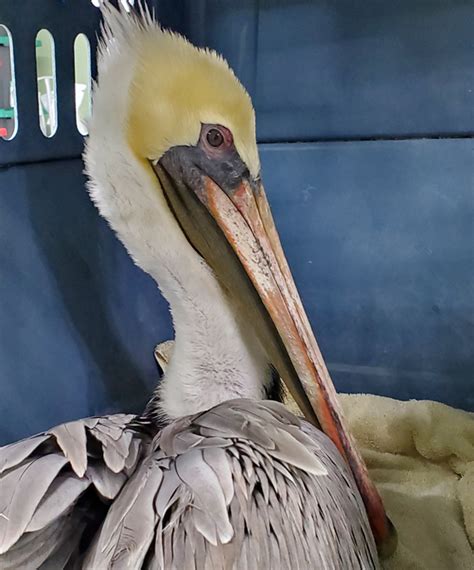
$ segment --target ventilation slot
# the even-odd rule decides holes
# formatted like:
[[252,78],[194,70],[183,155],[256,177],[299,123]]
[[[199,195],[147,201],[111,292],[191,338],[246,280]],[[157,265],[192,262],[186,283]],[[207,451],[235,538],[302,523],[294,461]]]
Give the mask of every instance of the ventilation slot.
[[58,124],[57,117],[57,104],[56,71],[54,41],[53,37],[49,31],[41,28],[36,37],[35,47],[36,53],[37,88],[38,94],[39,118],[40,127],[44,136],[49,138],[53,136],[56,132]]
[[16,92],[15,73],[14,65],[13,42],[11,34],[8,28],[0,23],[0,137],[6,140],[10,140],[14,138],[18,129],[18,122]]
[[76,36],[74,44],[74,59],[75,81],[75,103],[76,125],[79,132],[83,135],[88,135],[88,130],[87,123],[91,113],[91,53],[89,40],[85,34],[81,33]]

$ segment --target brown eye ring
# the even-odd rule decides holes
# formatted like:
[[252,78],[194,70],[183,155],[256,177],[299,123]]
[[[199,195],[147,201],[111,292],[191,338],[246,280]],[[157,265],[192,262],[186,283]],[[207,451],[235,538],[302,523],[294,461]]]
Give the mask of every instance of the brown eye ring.
[[224,138],[221,132],[216,128],[212,128],[207,132],[206,137],[206,139],[209,145],[215,148],[220,147],[224,142]]

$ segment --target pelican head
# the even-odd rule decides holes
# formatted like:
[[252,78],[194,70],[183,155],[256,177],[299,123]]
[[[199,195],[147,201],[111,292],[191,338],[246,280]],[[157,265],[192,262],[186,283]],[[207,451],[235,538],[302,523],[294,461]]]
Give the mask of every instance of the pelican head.
[[177,341],[158,398],[162,413],[172,418],[201,410],[230,397],[265,397],[271,380],[270,367],[275,368],[308,420],[321,427],[348,461],[367,507],[376,540],[382,543],[391,532],[379,495],[367,476],[366,469],[346,430],[335,391],[298,294],[272,218],[261,179],[255,131],[255,116],[250,97],[224,60],[214,52],[196,48],[181,36],[162,30],[144,9],[140,15],[120,13],[108,5],[103,8],[105,23],[99,54],[99,70],[85,158],[91,197],[128,250],[135,262],[155,279],[171,307]]

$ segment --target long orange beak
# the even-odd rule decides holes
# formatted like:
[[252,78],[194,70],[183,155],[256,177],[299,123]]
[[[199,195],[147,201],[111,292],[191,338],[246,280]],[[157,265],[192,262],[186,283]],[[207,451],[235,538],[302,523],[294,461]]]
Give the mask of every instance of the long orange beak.
[[[181,160],[176,167],[176,155],[169,158],[165,155],[155,169],[171,208],[190,241],[214,271],[231,297],[236,297],[235,290],[248,301],[257,293],[258,303],[253,300],[254,314],[252,320],[256,322],[259,336],[269,355],[270,360],[277,370],[307,419],[319,427],[330,437],[350,466],[364,502],[375,539],[382,553],[391,552],[394,546],[394,529],[386,514],[379,494],[369,477],[366,467],[346,427],[333,384],[296,288],[277,233],[262,184],[250,180],[248,176],[241,176],[237,182],[225,189],[200,168],[184,179],[186,170]],[[240,275],[243,267],[245,279]]]

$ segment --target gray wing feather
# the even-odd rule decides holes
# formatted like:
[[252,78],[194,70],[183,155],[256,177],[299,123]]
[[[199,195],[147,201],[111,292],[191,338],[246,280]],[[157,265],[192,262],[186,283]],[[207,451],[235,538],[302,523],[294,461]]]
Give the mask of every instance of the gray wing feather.
[[105,463],[109,469],[115,473],[118,473],[124,470],[125,464],[126,455],[122,455],[116,447],[112,445],[104,446],[104,451],[103,449]]
[[226,506],[230,504],[234,495],[234,486],[233,484],[231,467],[225,451],[221,448],[207,448],[202,451],[204,462],[213,470],[222,489]]
[[[86,524],[92,523],[103,509],[95,512],[97,505],[114,499],[119,493],[125,482],[138,466],[147,443],[146,437],[139,438],[126,426],[134,416],[122,414],[97,418],[89,418],[58,426],[43,434],[0,448],[0,568],[62,568],[71,561]],[[97,493],[83,495],[88,488],[94,489]],[[82,496],[86,496],[86,502],[80,500]]]
[[77,519],[68,521],[68,527],[67,532],[64,533],[63,539],[51,555],[46,558],[39,568],[41,570],[56,570],[65,568],[73,556],[74,552],[77,550],[85,525],[84,521]]
[[[102,443],[104,462],[113,472],[118,473],[124,469],[126,460],[129,454],[130,446],[132,439],[132,432],[122,430],[115,422],[106,422],[106,418],[101,418],[94,428],[90,430],[93,436]],[[129,421],[134,416],[124,416]]]
[[[218,538],[219,542],[224,544],[230,541],[233,535],[233,530],[228,517],[226,500],[223,487],[216,473],[204,460],[203,455],[203,451],[198,449],[193,449],[176,458],[176,469],[179,477],[188,488],[193,495],[196,507],[195,513],[199,515],[200,520],[205,520],[210,519],[212,524],[215,528],[212,535]],[[208,537],[209,535],[205,537],[212,542]]]
[[38,436],[32,437],[13,444],[8,445],[0,448],[0,475],[9,469],[19,464],[24,460],[40,445],[44,442],[49,439],[47,435],[40,435]]
[[84,522],[79,517],[73,514],[64,516],[59,518],[39,532],[25,533],[21,538],[0,560],[2,570],[58,570],[65,567],[74,551],[81,537],[84,526]]
[[123,472],[115,473],[102,463],[98,462],[90,464],[86,471],[87,478],[91,481],[98,492],[105,498],[111,500],[115,498],[123,486],[123,485],[127,479],[127,475]]
[[48,432],[55,437],[58,444],[65,456],[69,461],[74,471],[80,477],[84,476],[87,466],[87,448],[85,427],[83,422],[79,421],[63,424],[57,426]]
[[36,533],[27,533],[4,555],[0,558],[2,570],[35,570],[39,568],[55,550],[62,541],[62,536],[65,532],[65,528],[60,518],[40,532]]
[[149,459],[138,470],[128,483],[119,499],[112,506],[99,535],[87,556],[85,563],[86,568],[120,568],[139,569],[146,555],[148,548],[154,537],[154,531],[157,518],[153,503],[153,498],[161,482],[162,476],[161,470],[153,468],[153,462]]
[[309,447],[302,445],[295,445],[295,440],[298,441],[294,435],[283,429],[276,429],[273,436],[277,444],[276,449],[269,451],[269,454],[274,458],[298,468],[304,471],[318,475],[327,475],[327,471],[318,458],[312,451],[315,446]]
[[[197,509],[193,509],[190,515],[193,521],[194,525],[194,531],[200,533],[206,540],[210,545],[216,546],[218,543],[218,537],[216,525],[215,525],[208,512]],[[169,559],[169,553],[167,552],[168,557]],[[165,533],[165,538],[167,536]]]
[[128,473],[129,470],[133,471],[135,469],[139,456],[140,452],[142,448],[142,443],[139,439],[133,438],[130,444],[128,456],[125,461],[125,468]]
[[247,418],[234,409],[222,410],[214,408],[212,413],[204,414],[196,419],[195,423],[203,428],[199,431],[205,436],[213,436],[222,433],[223,424],[226,426],[226,435],[229,437],[244,438],[250,440],[266,449],[272,449],[274,443],[267,435],[262,426],[254,423],[249,423]]
[[174,463],[166,472],[166,476],[160,487],[159,493],[156,494],[155,503],[155,508],[157,513],[160,518],[164,517],[171,504],[173,503],[173,499],[177,491],[181,484],[181,481],[177,474]]
[[60,475],[54,479],[39,503],[30,521],[24,530],[27,532],[33,532],[41,529],[47,526],[66,512],[82,493],[90,484],[89,480],[69,474],[70,475]]
[[8,472],[2,477],[1,486],[0,511],[1,515],[0,520],[0,554],[5,553],[18,539],[25,530],[42,498],[53,480],[67,461],[65,457],[58,454],[50,454],[29,461],[16,469]]

